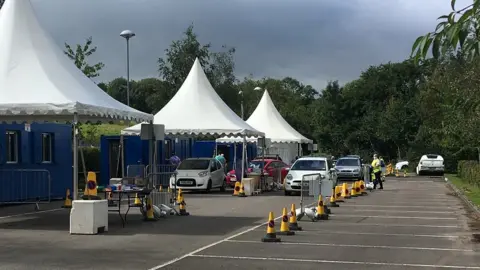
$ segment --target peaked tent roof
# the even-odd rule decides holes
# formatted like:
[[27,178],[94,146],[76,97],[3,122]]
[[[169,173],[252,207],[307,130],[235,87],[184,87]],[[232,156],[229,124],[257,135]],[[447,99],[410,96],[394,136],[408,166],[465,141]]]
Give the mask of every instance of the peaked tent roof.
[[153,116],[134,109],[112,98],[81,72],[56,44],[50,35],[40,26],[32,6],[29,0],[7,0],[0,12],[0,121],[40,121],[57,122],[72,121],[75,112],[78,116],[80,121],[99,121],[130,120],[138,122],[151,120]]
[[[209,134],[233,136],[237,135],[256,136],[263,136],[264,134],[253,128],[243,120],[227,106],[214,90],[204,72],[197,57],[186,79],[176,94],[154,117],[154,124],[165,124],[165,133],[170,134],[186,134],[190,135]],[[139,134],[141,126],[140,124],[122,130],[122,134]]]
[[[266,137],[270,139],[272,143],[312,143],[312,140],[305,137],[290,126],[277,110],[267,90],[265,90],[261,100],[252,114],[246,122],[255,128],[264,132]],[[221,138],[217,139],[217,142],[241,142],[242,138]],[[257,140],[254,138],[248,138],[249,143]]]

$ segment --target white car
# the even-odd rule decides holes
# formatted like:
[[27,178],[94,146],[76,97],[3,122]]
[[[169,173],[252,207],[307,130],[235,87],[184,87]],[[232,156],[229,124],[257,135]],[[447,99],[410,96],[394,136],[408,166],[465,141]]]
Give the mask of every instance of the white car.
[[[322,185],[322,195],[326,195],[331,194],[332,188],[336,185],[337,177],[333,164],[332,160],[325,157],[303,157],[296,160],[289,170],[288,174],[286,175],[284,189],[285,195],[287,196],[295,192],[301,192],[301,187],[302,177],[305,175],[318,173],[321,175]],[[306,185],[305,181],[303,185]]]
[[435,154],[427,154],[422,156],[416,168],[416,173],[417,175],[428,174],[438,174],[443,175],[444,173],[444,160],[442,156]]
[[225,191],[226,185],[226,178],[222,164],[214,158],[188,158],[181,162],[176,171],[176,184],[175,179],[174,175],[170,179],[170,186],[173,190],[175,184],[177,189],[181,188],[183,190],[198,190],[209,191],[218,187],[221,191]]
[[396,163],[395,168],[396,170],[401,171],[408,168],[409,164],[409,162],[407,161],[400,161]]

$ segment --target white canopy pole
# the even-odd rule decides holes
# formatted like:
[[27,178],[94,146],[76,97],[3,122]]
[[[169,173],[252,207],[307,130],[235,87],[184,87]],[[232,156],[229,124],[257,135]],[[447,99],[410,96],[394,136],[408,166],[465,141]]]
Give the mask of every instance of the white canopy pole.
[[77,113],[74,113],[73,128],[73,152],[74,150],[73,161],[73,200],[77,200],[78,198],[78,148],[77,133],[77,129],[78,117]]
[[235,141],[234,143],[234,151],[233,166],[233,170],[236,170],[237,156],[237,145]]
[[246,143],[246,136],[243,136],[242,153],[242,158],[241,175],[241,179],[243,182],[244,177],[245,165],[245,159]]

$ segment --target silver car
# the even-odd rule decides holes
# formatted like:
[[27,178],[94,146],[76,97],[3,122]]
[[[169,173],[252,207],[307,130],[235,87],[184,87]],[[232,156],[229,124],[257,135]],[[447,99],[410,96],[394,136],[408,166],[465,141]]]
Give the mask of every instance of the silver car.
[[335,168],[338,179],[345,180],[356,180],[363,179],[363,169],[361,159],[356,157],[352,157],[348,156],[350,157],[343,157],[338,159],[335,165]]

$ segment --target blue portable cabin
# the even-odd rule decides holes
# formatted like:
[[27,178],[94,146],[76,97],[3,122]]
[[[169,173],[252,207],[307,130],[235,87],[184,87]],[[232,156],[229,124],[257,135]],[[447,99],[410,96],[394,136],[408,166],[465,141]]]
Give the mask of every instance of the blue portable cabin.
[[16,202],[30,200],[54,198],[61,198],[65,196],[66,189],[72,190],[73,183],[72,125],[47,123],[17,124],[12,124],[0,124],[0,202]]
[[[227,161],[227,169],[229,170],[233,169],[232,165],[233,163],[235,152],[235,145],[236,147],[236,151],[237,159],[241,159],[242,157],[241,153],[242,149],[242,143],[217,143],[217,148],[219,152],[223,153]],[[214,155],[216,142],[210,140],[208,141],[195,141],[193,147],[193,157],[211,157]],[[251,160],[257,156],[257,149],[256,144],[248,143],[247,146],[247,159]]]
[[[115,135],[111,136],[102,136],[100,145],[101,153],[100,176],[100,185],[104,185],[108,184],[110,179],[116,177],[121,177],[121,165],[122,163],[119,149],[121,136],[119,135]],[[132,135],[123,135],[124,147],[124,155],[125,163],[124,171],[126,175],[129,165],[140,165],[147,166],[149,163],[149,142],[145,140],[141,140],[140,136]],[[158,164],[169,164],[169,159],[173,152],[182,160],[192,156],[192,151],[193,139],[189,138],[182,138],[174,139],[166,137],[165,140],[158,143],[157,156]],[[136,166],[130,166],[131,168]]]

